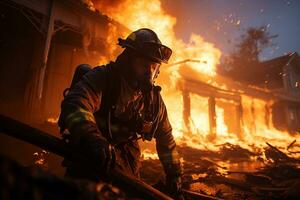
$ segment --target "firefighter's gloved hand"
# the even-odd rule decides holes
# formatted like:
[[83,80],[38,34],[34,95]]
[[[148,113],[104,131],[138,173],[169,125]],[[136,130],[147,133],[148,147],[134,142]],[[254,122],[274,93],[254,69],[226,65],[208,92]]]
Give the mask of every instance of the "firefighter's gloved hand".
[[115,159],[114,149],[102,135],[94,123],[88,122],[84,122],[82,123],[78,123],[70,128],[70,143],[74,148],[78,150],[78,152],[83,154],[95,164],[107,172],[111,167],[112,169]]
[[166,180],[166,185],[168,192],[171,196],[172,197],[176,200],[184,200],[184,196],[182,190],[182,183],[181,176],[173,176],[167,175]]
[[83,135],[80,139],[80,146],[82,151],[88,158],[92,159],[92,162],[99,166],[107,172],[113,167],[114,159],[115,156],[113,146],[109,144],[105,138],[98,133],[90,133]]

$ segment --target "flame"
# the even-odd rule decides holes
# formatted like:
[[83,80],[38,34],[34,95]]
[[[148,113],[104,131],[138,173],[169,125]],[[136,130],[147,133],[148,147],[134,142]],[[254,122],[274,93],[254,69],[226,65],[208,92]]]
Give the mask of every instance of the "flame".
[[[248,108],[248,110],[245,110],[245,117],[244,134],[245,140],[249,143],[256,144],[256,146],[265,146],[265,142],[269,142],[280,147],[285,147],[295,139],[298,138],[299,140],[299,135],[292,136],[286,131],[280,131],[274,127],[273,123],[268,124],[267,126],[265,118],[266,116],[265,109],[267,102],[259,99],[254,99],[250,97],[243,96],[243,102],[244,108]],[[254,112],[250,110],[252,105],[254,108]]]
[[[173,54],[169,63],[179,62],[185,60],[194,60],[198,62],[186,62],[184,65],[162,66],[162,72],[157,82],[162,85],[164,89],[162,94],[167,107],[170,121],[173,127],[173,134],[178,144],[182,143],[198,148],[202,148],[217,149],[215,144],[219,144],[228,142],[250,148],[254,144],[257,146],[265,146],[265,142],[271,140],[276,145],[286,145],[295,139],[284,131],[278,131],[272,126],[265,126],[264,110],[266,102],[246,96],[242,96],[242,103],[244,110],[243,116],[244,122],[241,128],[241,135],[234,133],[228,125],[226,118],[229,114],[225,113],[232,108],[216,104],[216,140],[213,141],[208,137],[210,133],[208,110],[208,98],[193,94],[190,96],[191,103],[190,128],[184,127],[182,91],[177,88],[177,81],[181,79],[180,70],[184,67],[185,72],[190,78],[197,79],[204,79],[207,83],[214,84],[213,80],[216,75],[216,65],[220,62],[221,52],[214,44],[207,42],[199,35],[192,33],[188,42],[176,37],[174,29],[177,19],[163,11],[160,0],[141,0],[137,1],[133,0],[113,1],[93,0],[93,6],[116,21],[121,23],[131,30],[136,30],[140,28],[149,28],[155,31],[163,43],[173,49]],[[111,54],[115,52],[117,37],[129,35],[129,32],[118,33],[111,23],[107,40]],[[144,152],[145,157],[150,158],[156,157],[147,151]],[[113,55],[101,60],[101,62],[108,61],[115,55]],[[249,109],[254,106],[255,113]],[[219,86],[223,89],[227,86]]]
[[209,132],[209,125],[208,106],[207,107],[208,98],[206,97],[202,97],[198,95],[192,94],[190,98],[191,98],[191,109],[191,115],[190,122],[191,126],[190,128],[192,133],[199,135],[199,134],[206,137]]
[[[176,37],[174,29],[176,22],[176,18],[167,14],[162,8],[161,2],[158,0],[141,0],[137,1],[133,0],[127,0],[112,4],[99,0],[94,0],[94,6],[115,20],[126,26],[131,30],[136,30],[142,28],[150,28],[156,32],[163,43],[173,49],[173,54],[171,58],[170,63],[186,59],[193,59],[203,61],[200,63],[193,63],[188,65],[196,70],[211,75],[215,75],[216,67],[216,63],[218,65],[221,53],[212,43],[205,42],[203,38],[199,35],[192,33],[189,42],[185,43],[182,39]],[[116,30],[112,30],[109,34],[111,38],[111,48],[115,48],[117,39],[117,37],[120,37],[120,33],[116,34]],[[125,35],[129,33],[121,33],[121,35]],[[176,71],[175,67],[172,71]],[[113,35],[116,37],[111,37]]]
[[[292,141],[300,139],[299,134],[293,136],[286,131],[281,131],[275,128],[272,122],[272,115],[270,115],[270,120],[266,122],[266,115],[265,107],[271,103],[265,101],[244,95],[242,95],[243,114],[242,116],[243,122],[241,125],[241,136],[236,132],[231,132],[225,118],[234,118],[231,113],[226,113],[226,109],[228,112],[228,107],[220,106],[216,105],[216,140],[211,141],[209,137],[209,130],[208,110],[207,99],[204,99],[196,95],[191,95],[191,122],[192,120],[190,131],[194,134],[189,134],[188,140],[183,141],[188,145],[198,148],[215,150],[219,150],[216,144],[230,143],[240,145],[240,146],[254,151],[258,148],[262,149],[266,146],[266,142],[269,142],[274,145],[281,148],[282,151],[289,153],[286,148]],[[200,143],[206,143],[204,145]]]

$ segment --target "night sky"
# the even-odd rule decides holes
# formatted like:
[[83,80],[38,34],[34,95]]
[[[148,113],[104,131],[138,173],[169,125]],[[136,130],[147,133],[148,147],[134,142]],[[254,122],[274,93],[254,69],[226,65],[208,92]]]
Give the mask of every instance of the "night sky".
[[248,27],[258,27],[267,24],[269,32],[273,35],[279,34],[273,41],[276,45],[265,50],[261,56],[261,60],[270,59],[284,54],[288,52],[296,51],[300,54],[300,0],[162,0],[162,6],[167,12],[177,18],[177,24],[175,28],[177,36],[187,41],[192,32],[200,34],[205,40],[213,43],[222,50],[223,54],[227,54],[232,51],[235,44]]

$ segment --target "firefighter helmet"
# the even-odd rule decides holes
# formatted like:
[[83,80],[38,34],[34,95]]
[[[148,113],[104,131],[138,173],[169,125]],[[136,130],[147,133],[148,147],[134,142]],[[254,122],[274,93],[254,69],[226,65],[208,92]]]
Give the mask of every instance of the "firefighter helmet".
[[150,29],[144,28],[135,31],[130,34],[125,40],[120,38],[118,40],[118,45],[119,45],[124,48],[129,48],[151,59],[156,62],[161,63],[161,62],[166,63],[167,63],[172,53],[172,50],[168,47],[162,44],[158,37],[156,33]]

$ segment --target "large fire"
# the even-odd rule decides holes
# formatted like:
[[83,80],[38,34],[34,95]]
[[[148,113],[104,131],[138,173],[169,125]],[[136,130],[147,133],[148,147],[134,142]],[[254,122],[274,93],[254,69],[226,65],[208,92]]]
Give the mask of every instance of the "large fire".
[[[162,72],[157,82],[163,86],[162,94],[168,110],[169,118],[173,127],[173,133],[177,142],[198,148],[217,149],[216,144],[228,143],[237,144],[247,148],[260,147],[265,146],[265,142],[270,141],[272,144],[285,147],[296,138],[286,132],[277,130],[271,125],[267,126],[265,122],[265,107],[266,102],[243,95],[242,98],[242,104],[245,108],[243,114],[243,121],[241,129],[242,135],[232,133],[226,122],[226,113],[230,109],[230,102],[216,102],[216,139],[212,140],[208,137],[209,133],[208,97],[204,97],[194,94],[190,94],[191,108],[189,130],[185,127],[183,116],[183,107],[182,92],[177,86],[177,81],[181,79],[181,75],[180,71],[182,67],[186,68],[185,71],[190,72],[188,76],[197,80],[199,77],[204,80],[209,84],[213,83],[214,77],[216,77],[216,65],[220,62],[221,51],[214,46],[214,44],[207,42],[199,35],[192,33],[188,44],[181,39],[176,37],[174,29],[177,19],[163,11],[160,0],[141,0],[109,1],[93,0],[94,7],[127,27],[131,30],[136,30],[140,28],[145,27],[152,29],[158,34],[162,42],[173,49],[173,54],[170,63],[174,63],[189,59],[192,62],[185,62],[184,65],[170,65],[162,66]],[[113,50],[116,46],[117,37],[129,35],[127,33],[116,33],[115,29],[111,28],[107,41]],[[153,157],[151,153],[145,151],[144,156],[149,157]],[[106,62],[109,60],[101,60],[101,62]],[[254,108],[248,111],[247,108]],[[229,105],[227,108],[224,104]]]

